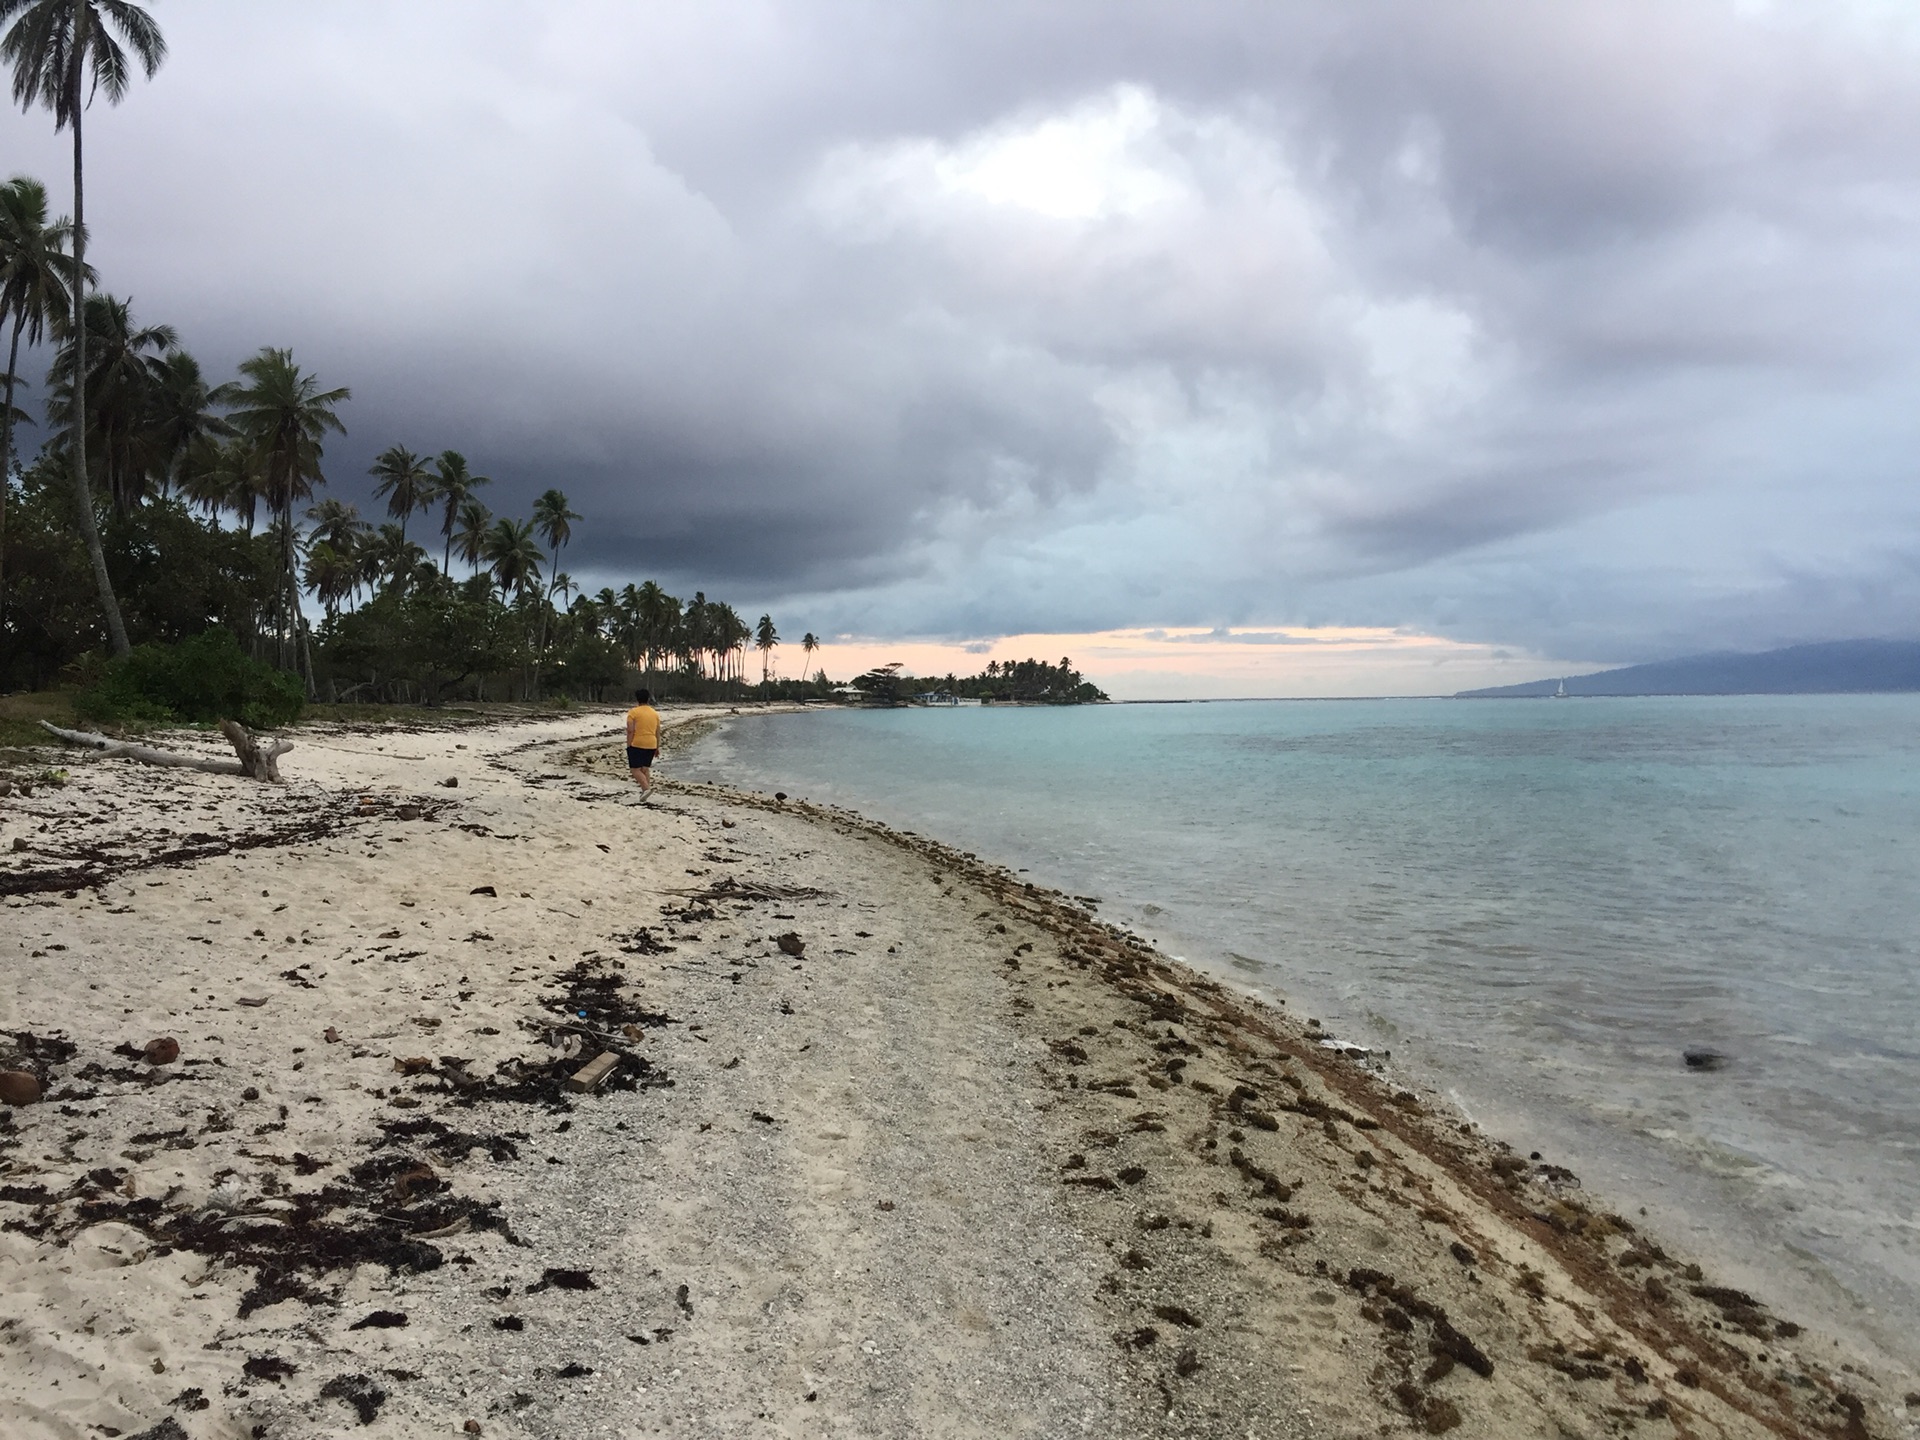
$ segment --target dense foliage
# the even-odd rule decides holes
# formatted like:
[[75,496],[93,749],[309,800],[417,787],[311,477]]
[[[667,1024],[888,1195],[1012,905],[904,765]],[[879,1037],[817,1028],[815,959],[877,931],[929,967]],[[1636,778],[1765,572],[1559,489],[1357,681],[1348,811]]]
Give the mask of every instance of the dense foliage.
[[109,663],[100,678],[75,698],[76,712],[94,720],[140,723],[210,722],[232,717],[253,728],[269,728],[297,721],[306,705],[304,689],[296,677],[246,655],[228,631],[211,628],[177,645],[143,644]]
[[1109,697],[1072,668],[1070,658],[1063,658],[1057,667],[1037,660],[990,662],[979,675],[961,678],[951,673],[942,678],[918,677],[905,673],[898,663],[876,668],[856,677],[850,684],[867,702],[886,705],[971,699],[984,703],[1077,704],[1105,702]]

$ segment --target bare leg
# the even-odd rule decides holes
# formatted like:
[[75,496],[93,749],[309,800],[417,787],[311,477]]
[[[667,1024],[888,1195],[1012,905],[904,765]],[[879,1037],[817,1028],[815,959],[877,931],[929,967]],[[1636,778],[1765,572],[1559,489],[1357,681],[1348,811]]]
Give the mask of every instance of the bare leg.
[[630,772],[632,779],[642,787],[643,793],[650,794],[652,787],[650,769],[638,768],[633,768]]

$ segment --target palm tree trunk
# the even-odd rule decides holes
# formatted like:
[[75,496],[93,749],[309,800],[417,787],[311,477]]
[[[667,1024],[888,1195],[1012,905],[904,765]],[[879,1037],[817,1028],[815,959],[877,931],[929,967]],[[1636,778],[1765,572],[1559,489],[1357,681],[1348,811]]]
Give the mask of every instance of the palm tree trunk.
[[85,313],[86,283],[83,167],[81,63],[87,49],[84,32],[88,7],[77,7],[70,82],[74,104],[72,116],[74,189],[74,279],[73,480],[80,527],[96,579],[113,654],[117,657],[130,653],[130,642],[108,571],[94,511],[86,457],[86,336]]
[[6,509],[11,477],[14,403],[19,345],[25,318],[24,314],[15,318],[12,332],[8,366],[5,380],[4,409],[0,411],[0,620],[5,617],[5,529]]

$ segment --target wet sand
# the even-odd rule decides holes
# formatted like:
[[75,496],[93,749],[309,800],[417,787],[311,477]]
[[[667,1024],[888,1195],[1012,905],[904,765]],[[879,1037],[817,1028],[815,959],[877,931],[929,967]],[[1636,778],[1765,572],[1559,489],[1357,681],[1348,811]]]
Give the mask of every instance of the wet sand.
[[[835,810],[673,781],[673,752],[702,712],[674,712],[657,801],[638,806],[608,713],[457,729],[315,728],[299,732],[280,787],[62,754],[71,782],[0,800],[0,1065],[34,1072],[47,1098],[0,1112],[0,1430],[9,1436],[626,1435],[989,1436],[1912,1435],[1911,1377],[1872,1373],[1836,1342],[1705,1275],[1622,1215],[1596,1213],[1570,1174],[1509,1153],[1280,1010],[1239,996],[991,863]],[[616,1057],[602,1088],[577,1094],[565,1082],[597,1054]]]

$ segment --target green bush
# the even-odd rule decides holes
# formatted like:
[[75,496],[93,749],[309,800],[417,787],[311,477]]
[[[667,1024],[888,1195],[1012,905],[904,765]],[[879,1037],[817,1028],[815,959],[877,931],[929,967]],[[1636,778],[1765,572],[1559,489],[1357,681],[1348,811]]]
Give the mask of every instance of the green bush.
[[298,678],[248,657],[226,629],[212,629],[176,645],[146,644],[134,648],[128,656],[110,663],[99,681],[75,697],[75,711],[97,721],[143,724],[208,722],[231,718],[258,730],[297,721],[305,705],[304,687]]

